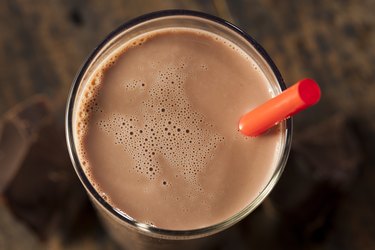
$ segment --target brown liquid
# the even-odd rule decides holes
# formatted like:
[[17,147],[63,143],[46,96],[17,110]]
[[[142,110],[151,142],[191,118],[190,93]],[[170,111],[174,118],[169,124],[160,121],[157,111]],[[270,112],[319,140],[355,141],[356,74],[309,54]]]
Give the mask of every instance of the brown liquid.
[[143,35],[134,42],[130,42],[104,64],[89,81],[80,100],[76,125],[76,133],[79,155],[85,172],[96,189],[111,205],[138,221],[166,229],[183,230],[206,227],[225,220],[242,210],[256,198],[270,180],[279,158],[282,134],[277,128],[257,138],[248,138],[240,134],[237,129],[240,116],[273,96],[267,79],[252,59],[232,43],[212,34],[191,29],[164,29],[164,30]]

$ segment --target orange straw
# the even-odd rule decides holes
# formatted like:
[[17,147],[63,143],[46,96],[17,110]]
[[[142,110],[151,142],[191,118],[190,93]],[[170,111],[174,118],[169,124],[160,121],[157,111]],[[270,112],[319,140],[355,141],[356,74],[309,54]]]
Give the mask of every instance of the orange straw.
[[288,118],[305,109],[315,104],[319,101],[321,94],[318,84],[312,79],[303,79],[284,91],[279,95],[273,98],[249,112],[240,118],[239,129],[244,135],[251,136],[258,136],[281,121]]

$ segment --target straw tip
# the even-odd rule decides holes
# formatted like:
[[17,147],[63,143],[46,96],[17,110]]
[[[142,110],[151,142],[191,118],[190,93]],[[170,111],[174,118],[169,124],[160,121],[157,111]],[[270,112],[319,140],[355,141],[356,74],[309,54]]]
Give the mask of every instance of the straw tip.
[[321,95],[321,91],[319,85],[313,79],[308,78],[304,79],[303,79],[298,82],[298,91],[301,98],[306,105],[310,106],[316,104],[320,99]]
[[258,136],[276,124],[285,119],[292,116],[301,111],[315,104],[320,100],[321,92],[319,85],[312,79],[307,78],[299,81],[294,85],[275,97],[269,100],[242,116],[239,122],[239,131],[243,134],[249,136]]
[[254,137],[260,134],[261,133],[254,132],[252,129],[251,123],[250,125],[248,122],[249,121],[241,117],[238,127],[239,132],[246,136]]

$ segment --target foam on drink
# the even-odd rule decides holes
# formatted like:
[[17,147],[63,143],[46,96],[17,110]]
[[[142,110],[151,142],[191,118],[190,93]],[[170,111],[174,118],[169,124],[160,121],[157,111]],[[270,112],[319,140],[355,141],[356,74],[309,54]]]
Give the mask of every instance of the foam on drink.
[[[249,204],[268,182],[277,160],[281,134],[277,129],[262,138],[249,139],[238,133],[236,125],[240,116],[248,108],[249,98],[253,103],[262,102],[272,96],[267,80],[254,61],[239,48],[230,42],[211,33],[190,29],[172,28],[143,35],[130,42],[108,58],[88,81],[81,97],[77,115],[76,134],[80,160],[86,174],[97,191],[113,206],[138,221],[169,229],[193,229],[215,224],[231,216]],[[251,86],[251,81],[257,82]]]

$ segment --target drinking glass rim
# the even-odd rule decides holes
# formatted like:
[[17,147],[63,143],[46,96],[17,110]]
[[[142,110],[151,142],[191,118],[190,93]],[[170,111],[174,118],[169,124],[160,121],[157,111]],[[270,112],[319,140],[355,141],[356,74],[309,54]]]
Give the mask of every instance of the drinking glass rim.
[[173,230],[154,227],[137,221],[131,218],[112,206],[105,200],[100,195],[92,185],[81,166],[74,141],[72,124],[75,101],[79,87],[84,75],[92,61],[100,52],[107,43],[126,30],[130,28],[148,21],[166,17],[182,16],[189,17],[195,17],[221,25],[235,32],[243,38],[257,51],[267,64],[276,78],[281,90],[285,90],[286,86],[279,71],[274,63],[263,47],[258,43],[249,35],[235,25],[225,20],[215,16],[201,12],[189,10],[175,9],[171,10],[165,10],[149,13],[138,17],[126,22],[107,35],[105,39],[92,51],[76,75],[69,93],[66,109],[65,124],[65,128],[68,151],[75,170],[80,180],[85,188],[95,199],[101,206],[123,222],[139,230],[143,233],[154,237],[176,239],[189,239],[202,237],[206,235],[210,235],[223,230],[231,226],[240,221],[253,211],[257,207],[261,204],[275,185],[280,177],[286,164],[291,146],[292,132],[292,119],[290,118],[285,121],[286,138],[282,154],[280,158],[277,166],[271,178],[264,188],[255,199],[239,212],[219,223],[202,228],[186,230]]

